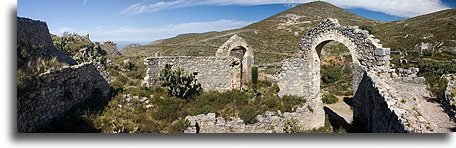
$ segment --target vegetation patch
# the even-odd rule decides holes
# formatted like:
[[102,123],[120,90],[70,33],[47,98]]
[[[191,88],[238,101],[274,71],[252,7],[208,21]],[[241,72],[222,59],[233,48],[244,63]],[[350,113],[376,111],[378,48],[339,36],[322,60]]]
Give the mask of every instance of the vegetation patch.
[[337,102],[338,100],[338,99],[335,95],[331,94],[324,94],[322,97],[322,99],[323,103],[328,104],[333,104]]

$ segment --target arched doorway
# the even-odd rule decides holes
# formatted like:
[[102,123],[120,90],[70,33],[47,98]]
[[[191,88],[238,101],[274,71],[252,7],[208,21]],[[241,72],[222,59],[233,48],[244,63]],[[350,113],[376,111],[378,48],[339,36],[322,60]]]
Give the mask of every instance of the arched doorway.
[[[362,30],[355,26],[341,26],[336,19],[331,19],[329,18],[319,24],[314,28],[308,31],[303,37],[299,44],[299,59],[285,59],[282,66],[284,70],[279,75],[279,86],[281,89],[278,95],[290,95],[303,96],[312,99],[316,99],[320,100],[320,69],[321,65],[320,56],[322,50],[325,45],[331,41],[335,41],[340,43],[347,47],[352,58],[353,66],[352,64],[353,76],[352,87],[355,93],[365,71],[372,70],[380,72],[388,72],[389,68],[389,48],[382,48],[382,45],[377,42],[380,42],[372,37],[368,31]],[[296,80],[292,82],[286,82],[291,78]],[[289,71],[293,69],[293,73]]]
[[[285,59],[282,63],[282,70],[278,77],[278,84],[280,89],[279,96],[290,95],[305,97],[307,103],[313,104],[314,108],[316,114],[324,114],[323,107],[321,89],[321,77],[320,72],[321,66],[321,62],[320,58],[323,47],[332,41],[338,42],[347,47],[352,58],[352,69],[353,77],[352,84],[353,94],[356,94],[359,85],[366,71],[374,71],[379,73],[387,73],[389,70],[389,48],[383,48],[379,41],[373,38],[374,36],[370,35],[368,31],[359,29],[357,26],[341,26],[336,19],[329,19],[331,18],[325,20],[312,29],[307,32],[299,43],[298,58],[296,59]],[[324,122],[324,118],[320,119],[314,119],[316,123],[322,126]]]
[[226,41],[223,45],[219,47],[216,53],[216,56],[233,56],[238,58],[242,61],[240,61],[241,67],[240,71],[241,75],[241,80],[242,84],[245,84],[251,81],[251,68],[254,64],[254,58],[253,49],[248,45],[246,41],[237,35],[233,35],[231,38]]

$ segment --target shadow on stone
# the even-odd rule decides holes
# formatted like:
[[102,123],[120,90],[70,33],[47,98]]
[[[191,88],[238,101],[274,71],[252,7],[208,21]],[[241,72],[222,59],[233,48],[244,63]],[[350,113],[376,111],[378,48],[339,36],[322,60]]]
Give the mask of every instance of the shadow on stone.
[[330,122],[334,130],[335,129],[337,130],[341,128],[346,129],[348,133],[349,129],[351,129],[351,125],[343,118],[329,108],[328,107],[324,107],[324,110],[327,115],[328,115],[329,119]]
[[87,99],[83,102],[76,105],[64,115],[64,116],[53,121],[49,124],[39,130],[38,129],[38,133],[100,133],[101,131],[95,127],[91,121],[91,118],[93,118],[93,115],[101,113],[110,100],[111,96],[105,97],[100,96],[101,93],[96,89],[91,98]]
[[353,97],[344,97],[343,100],[345,103],[351,107],[353,106]]

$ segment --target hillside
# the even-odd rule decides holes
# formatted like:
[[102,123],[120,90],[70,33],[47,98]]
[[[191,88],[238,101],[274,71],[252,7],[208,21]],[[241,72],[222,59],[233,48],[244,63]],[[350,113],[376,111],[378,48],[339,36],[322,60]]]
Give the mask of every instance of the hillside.
[[[446,10],[412,18],[393,22],[385,22],[368,19],[354,14],[331,4],[324,2],[312,2],[297,6],[270,17],[266,19],[239,29],[230,30],[221,32],[212,32],[197,34],[189,34],[181,35],[171,38],[156,41],[148,45],[125,49],[120,51],[122,55],[131,56],[153,56],[155,52],[160,52],[164,55],[210,56],[214,55],[218,47],[234,34],[237,34],[246,40],[255,50],[256,61],[258,65],[269,64],[277,65],[284,59],[294,57],[298,47],[298,43],[303,34],[315,26],[325,18],[333,18],[338,19],[341,25],[360,26],[364,29],[368,30],[380,40],[384,47],[389,47],[393,50],[410,51],[414,51],[416,43],[427,42],[433,44],[438,44],[442,41],[444,46],[456,47],[455,38],[456,18],[455,9]],[[345,48],[344,46],[330,43],[327,48],[334,46],[338,48]],[[393,57],[393,61],[400,57]],[[406,37],[408,33],[410,37]]]
[[[292,57],[297,49],[298,42],[303,34],[309,29],[317,25],[319,22],[328,17],[339,19],[343,25],[375,25],[381,22],[361,17],[328,3],[320,2],[312,2],[295,7],[278,14],[256,23],[252,24],[240,29],[236,29],[222,32],[213,32],[198,34],[190,34],[180,35],[173,38],[166,39],[155,42],[146,46],[142,46],[120,51],[124,55],[134,56],[143,55],[152,55],[156,52],[161,52],[165,55],[179,55],[204,56],[215,55],[216,49],[234,34],[237,34],[245,39],[255,50],[255,55],[263,58],[257,58],[258,63],[273,62],[279,62],[286,58]],[[258,30],[258,34],[255,34],[255,30]],[[294,32],[300,33],[296,36]]]

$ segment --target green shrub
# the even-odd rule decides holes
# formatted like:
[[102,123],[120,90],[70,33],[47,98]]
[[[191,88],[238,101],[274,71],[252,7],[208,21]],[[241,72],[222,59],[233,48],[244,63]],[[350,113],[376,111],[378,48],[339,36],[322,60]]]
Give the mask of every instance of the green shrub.
[[338,100],[338,99],[335,95],[329,94],[324,94],[322,97],[322,99],[323,103],[328,104],[333,104],[337,102]]
[[302,133],[305,131],[298,125],[298,121],[296,120],[286,120],[286,121],[284,125],[284,130],[283,128],[284,133]]
[[66,54],[71,56],[75,56],[80,49],[85,48],[93,49],[95,45],[95,44],[91,42],[88,40],[83,40],[83,37],[75,33],[71,34],[72,33],[67,33],[62,36],[58,36],[52,35],[51,37],[53,41],[53,43],[55,47],[61,50]]
[[251,67],[252,73],[251,72],[252,78],[252,82],[255,89],[257,87],[258,79],[258,67],[257,66],[253,66]]
[[441,103],[443,103],[445,100],[445,94],[446,88],[448,81],[448,80],[444,78],[441,78],[439,79],[435,82],[432,84],[430,84],[429,90],[438,98]]
[[195,78],[195,74],[191,73],[187,73],[181,68],[177,67],[176,69],[172,69],[170,65],[166,65],[164,69],[160,72],[160,76],[159,79],[162,83],[162,86],[168,89],[169,91],[169,95],[172,96],[179,97],[177,98],[189,99],[193,98],[197,96],[201,93],[201,85],[197,83]]
[[263,104],[264,104],[269,108],[273,108],[277,106],[278,104],[278,99],[276,98],[271,97],[267,97],[263,99]]
[[281,100],[282,100],[280,104],[281,104],[280,110],[284,112],[291,112],[292,110],[292,108],[303,105],[307,102],[306,101],[303,97],[296,96],[292,96],[286,95],[281,98]]
[[168,132],[173,133],[183,133],[184,130],[188,127],[189,127],[190,124],[185,120],[180,120],[171,126],[170,127],[168,131]]
[[365,30],[369,31],[370,34],[374,34],[373,29],[373,27],[372,26],[362,25],[360,27],[361,30]]
[[154,115],[155,118],[159,120],[164,120],[170,122],[175,120],[179,117],[181,112],[179,111],[182,109],[183,105],[185,102],[184,100],[177,98],[169,98],[165,99],[158,99],[158,108],[155,114]]
[[333,83],[340,80],[344,77],[344,74],[341,68],[332,66],[328,66],[324,65],[323,64],[321,74],[321,78],[324,84],[325,83]]
[[456,73],[456,65],[453,64],[449,62],[445,62],[440,61],[436,62],[426,63],[419,66],[420,70],[421,71],[417,74],[420,76],[424,76],[428,82],[428,87],[431,92],[436,96],[437,96],[442,103],[444,100],[444,94],[446,87],[447,80],[445,79],[440,78],[442,75],[452,73]]
[[244,122],[248,124],[252,124],[256,122],[256,118],[257,114],[256,110],[252,107],[248,106],[244,106],[240,111],[239,115],[242,120],[244,120]]

